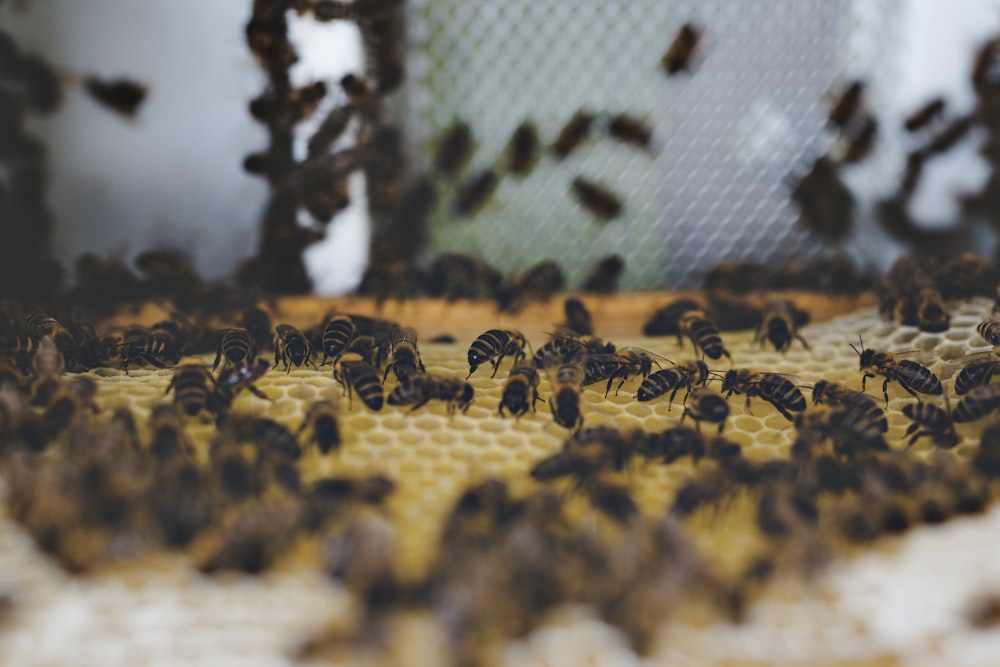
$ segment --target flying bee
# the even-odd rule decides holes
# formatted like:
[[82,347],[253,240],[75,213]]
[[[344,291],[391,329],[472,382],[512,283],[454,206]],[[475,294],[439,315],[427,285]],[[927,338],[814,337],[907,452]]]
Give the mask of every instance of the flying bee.
[[939,379],[929,369],[910,359],[902,359],[891,353],[878,351],[871,349],[865,350],[859,338],[861,345],[860,351],[851,344],[852,349],[860,356],[860,369],[863,374],[862,381],[862,391],[866,390],[866,379],[880,375],[884,376],[883,390],[886,405],[888,405],[888,397],[887,386],[890,381],[897,381],[903,389],[918,399],[917,392],[932,395],[942,395],[943,389]]
[[996,411],[1000,406],[1000,387],[992,384],[971,388],[957,403],[952,414],[954,422],[969,422],[978,420]]
[[770,341],[777,352],[784,352],[790,347],[793,339],[800,341],[805,349],[809,349],[809,345],[798,331],[799,327],[807,323],[809,319],[809,313],[798,308],[791,302],[785,300],[777,300],[769,303],[764,309],[761,322],[755,334],[755,341],[763,344],[765,340]]
[[980,322],[977,326],[977,331],[982,338],[993,346],[1000,346],[1000,320],[990,318]]
[[859,162],[869,156],[874,147],[878,129],[878,121],[873,115],[867,115],[859,121],[859,127],[851,133],[840,157],[840,165],[847,165]]
[[286,324],[278,324],[275,330],[274,345],[275,353],[274,368],[282,361],[287,374],[293,366],[300,367],[307,362],[315,369],[319,370],[311,360],[311,346],[308,340],[298,329]]
[[490,362],[493,368],[491,377],[495,377],[498,368],[503,359],[509,355],[513,356],[515,364],[525,357],[524,348],[526,344],[526,340],[523,334],[515,330],[490,329],[483,333],[471,344],[467,355],[470,368],[467,378],[471,376],[482,363]]
[[558,158],[563,159],[573,152],[589,136],[594,119],[594,115],[578,110],[574,115],[560,131],[555,141],[551,146],[551,150]]
[[616,194],[604,185],[579,176],[572,181],[571,192],[581,205],[602,222],[607,222],[618,216],[623,208],[623,204]]
[[687,336],[691,341],[694,347],[701,350],[704,355],[716,361],[723,356],[731,360],[731,356],[724,346],[717,326],[702,310],[691,310],[680,316],[678,323],[678,344],[682,343],[682,336]]
[[441,400],[447,402],[447,412],[452,415],[457,409],[467,412],[474,397],[474,389],[471,384],[456,376],[437,373],[422,373],[412,376],[409,382],[397,385],[386,399],[389,405],[408,405],[412,404],[411,411],[418,409],[433,399]]
[[463,217],[476,214],[485,204],[495,191],[500,181],[498,174],[491,168],[485,168],[464,181],[458,186],[453,203],[453,211],[456,216]]
[[614,254],[603,258],[591,267],[579,288],[581,292],[612,293],[618,289],[618,281],[625,267],[625,263],[621,256]]
[[688,71],[698,44],[702,35],[702,30],[690,23],[685,23],[679,30],[668,49],[659,62],[669,76],[675,75],[682,71]]
[[379,121],[382,115],[382,105],[379,97],[368,82],[361,77],[349,73],[340,79],[340,85],[346,95],[351,106],[365,119],[369,122],[375,123]]
[[456,119],[446,131],[440,141],[435,157],[435,168],[448,177],[454,177],[466,164],[471,156],[474,149],[474,139],[469,125],[461,120]]
[[212,392],[208,385],[214,385],[214,379],[206,366],[200,359],[194,358],[184,359],[174,370],[174,373],[164,393],[175,392],[175,403],[189,416],[194,417],[207,407],[209,396]]
[[803,412],[807,406],[804,398],[798,388],[787,378],[782,375],[774,373],[762,373],[748,369],[732,369],[727,372],[723,380],[722,391],[728,397],[734,393],[747,395],[746,404],[748,410],[751,398],[757,396],[769,402],[789,421],[794,421],[791,412]]
[[565,329],[573,335],[588,336],[593,334],[593,327],[590,314],[583,302],[576,298],[571,297],[564,300],[564,311],[566,319],[565,323],[559,326],[560,329]]
[[549,398],[550,409],[554,420],[559,424],[567,428],[574,429],[582,425],[583,418],[580,412],[580,402],[585,370],[582,359],[576,357],[561,363],[556,369],[551,382],[552,388]]
[[621,113],[611,118],[606,129],[612,137],[624,143],[641,148],[649,148],[652,140],[652,127],[643,120]]
[[537,162],[540,145],[540,141],[535,125],[529,121],[524,121],[514,131],[504,151],[504,157],[506,168],[510,173],[520,176],[524,176],[530,173]]
[[354,352],[345,352],[335,364],[334,377],[342,385],[350,403],[352,392],[356,392],[362,401],[370,410],[379,411],[383,407],[384,399],[384,393],[380,379],[378,370],[368,362],[363,359],[362,355]]
[[935,97],[917,109],[906,118],[904,122],[904,129],[911,133],[920,130],[929,124],[943,113],[946,103],[944,97]]
[[904,437],[909,436],[908,445],[912,445],[920,437],[929,436],[937,447],[947,449],[954,448],[961,440],[955,431],[953,419],[947,411],[931,404],[918,401],[914,403],[909,403],[903,407],[902,412],[914,422],[906,430]]
[[389,362],[384,373],[383,383],[388,376],[390,369],[394,372],[399,382],[406,383],[414,374],[426,372],[417,347],[417,333],[412,327],[395,327],[391,333]]
[[118,79],[110,81],[105,81],[93,76],[87,76],[83,82],[85,90],[98,102],[107,108],[127,117],[134,117],[139,107],[145,99],[148,89],[144,84],[126,79]]
[[504,407],[517,418],[528,411],[529,407],[534,412],[535,404],[539,399],[537,388],[539,381],[538,369],[533,360],[519,360],[514,363],[504,387],[498,410],[500,416],[504,417]]
[[693,387],[699,385],[703,386],[708,382],[709,369],[703,360],[685,361],[677,363],[673,367],[657,371],[647,376],[639,387],[636,395],[637,401],[650,401],[671,391],[668,403],[668,411],[676,395],[682,388],[687,390],[683,402],[685,402]]
[[336,106],[329,112],[312,135],[308,138],[307,147],[307,154],[310,159],[326,153],[335,142],[343,136],[355,112],[354,107],[350,105]]
[[852,390],[842,385],[822,379],[814,384],[812,391],[813,404],[825,404],[835,407],[842,406],[868,418],[879,425],[879,430],[884,433],[888,430],[888,424],[884,412],[876,399],[865,393]]
[[714,424],[718,424],[718,432],[721,433],[725,425],[725,421],[729,414],[729,404],[722,395],[704,386],[695,386],[690,390],[681,419],[681,423],[688,415],[697,423],[700,430],[700,422],[705,421]]
[[223,358],[225,358],[226,364],[231,366],[250,365],[256,360],[257,352],[256,342],[248,330],[236,327],[225,329],[220,339],[212,369],[214,372]]
[[854,80],[838,95],[833,98],[828,117],[829,124],[838,128],[844,128],[854,117],[861,107],[861,101],[865,86],[864,81]]
[[313,434],[312,439],[322,454],[326,454],[339,448],[341,444],[340,430],[338,424],[336,406],[328,400],[319,400],[311,404],[296,434],[298,437],[306,428],[311,428]]

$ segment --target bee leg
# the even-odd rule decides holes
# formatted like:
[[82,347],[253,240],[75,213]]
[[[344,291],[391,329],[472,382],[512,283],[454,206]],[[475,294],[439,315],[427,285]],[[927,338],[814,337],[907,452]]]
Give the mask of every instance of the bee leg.
[[410,410],[410,413],[418,409],[428,403],[431,397],[424,397],[415,404],[413,406]]
[[787,419],[790,421],[794,421],[794,419],[790,412],[782,406],[776,403],[772,403],[777,410]]
[[276,347],[274,357],[274,364],[272,368],[277,368],[279,364],[279,360],[284,357],[283,355],[278,347]]
[[718,430],[718,434],[720,434],[723,432],[725,424],[725,420],[724,420],[719,423]]
[[221,344],[217,349],[217,353],[211,371],[215,371],[219,364],[222,356],[222,349]]
[[[386,381],[391,368],[392,368],[392,364],[390,364],[386,367],[382,382],[383,385]],[[397,373],[397,380],[399,380],[399,377]]]
[[500,357],[490,361],[493,367],[493,371],[491,375],[491,379],[495,377],[499,367],[500,363],[503,358],[503,355],[498,356]]
[[862,377],[862,392],[866,392],[866,382],[868,378],[873,377],[875,376],[873,375],[868,373],[864,373]]
[[307,361],[314,369],[318,371],[319,369],[309,356],[308,358],[307,356]]
[[254,385],[249,383],[246,387],[249,391],[259,398],[266,400],[273,400]]
[[533,399],[531,404],[531,408],[532,412],[536,412],[536,405],[537,401],[542,400],[538,394],[537,389],[533,389]]
[[471,366],[470,364],[470,370],[466,378],[467,381],[476,370],[477,370],[478,366]]
[[[888,377],[884,382],[882,387],[884,395],[886,408],[888,405],[889,399],[888,397],[887,388],[889,381]],[[912,391],[910,393],[915,396]],[[904,387],[905,389],[905,384]]]
[[796,333],[795,338],[803,345],[804,349],[809,350],[811,349],[808,343],[807,342],[800,334]]
[[505,408],[503,401],[501,400],[498,407],[498,412],[501,418],[505,418],[504,410],[504,406]]
[[923,435],[923,433],[915,433],[919,428],[920,425],[914,421],[907,429],[904,434],[904,439],[908,436],[913,436],[907,441],[907,446],[912,446],[917,439]]
[[167,386],[164,392],[164,395],[167,394],[174,388],[176,379],[176,375],[172,376],[170,381]]
[[753,416],[753,414],[751,410],[751,398],[748,393],[744,408],[746,414]]

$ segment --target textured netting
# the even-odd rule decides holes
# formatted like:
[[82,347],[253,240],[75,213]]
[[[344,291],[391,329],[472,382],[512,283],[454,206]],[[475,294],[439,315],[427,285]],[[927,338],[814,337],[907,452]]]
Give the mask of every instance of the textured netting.
[[[347,593],[319,572],[317,556],[306,547],[293,551],[262,576],[199,576],[188,556],[161,553],[73,578],[39,553],[18,525],[0,518],[0,593],[14,600],[15,610],[0,631],[0,651],[4,664],[102,666],[110,664],[290,665],[290,657],[306,638],[329,624],[347,626],[357,609]],[[1000,513],[995,511],[878,542],[875,549],[837,560],[818,580],[805,584],[795,578],[772,584],[749,610],[747,622],[737,625],[710,614],[676,616],[662,628],[649,664],[720,664],[898,660],[914,664],[991,664],[1000,649],[1000,635],[970,628],[965,615],[981,594],[1000,590]],[[299,465],[306,479],[354,473],[385,473],[398,483],[387,510],[397,531],[401,573],[419,573],[430,560],[445,514],[468,484],[497,476],[522,492],[536,486],[526,473],[537,460],[559,450],[568,431],[554,423],[545,404],[518,420],[496,416],[507,364],[494,380],[482,369],[470,379],[477,395],[468,413],[450,416],[438,401],[414,412],[391,406],[372,413],[356,400],[350,406],[327,370],[270,371],[258,384],[271,401],[244,394],[235,402],[235,412],[264,414],[296,430],[309,403],[320,398],[337,399],[343,446],[330,456],[309,447]],[[848,345],[862,335],[866,346],[892,351],[930,350],[930,366],[950,394],[959,357],[989,348],[974,331],[992,304],[981,300],[955,305],[951,330],[935,335],[881,321],[871,309],[803,328],[810,350],[795,345],[785,354],[759,349],[749,333],[723,335],[735,365],[788,373],[804,386],[824,377],[860,389],[857,357]],[[499,654],[506,665],[636,664],[622,634],[599,622],[588,608],[565,608],[524,640],[507,644]],[[701,512],[685,523],[712,566],[727,573],[743,566],[762,540],[749,510],[737,504],[724,513]],[[682,408],[662,400],[637,403],[635,379],[605,399],[597,384],[582,393],[586,424],[657,430],[677,424]],[[734,396],[725,432],[754,461],[787,456],[795,431],[771,406],[759,399],[745,412],[742,397]],[[439,628],[428,616],[410,615],[391,627],[387,657],[360,656],[346,649],[333,657],[340,665],[385,659],[385,664],[444,665],[448,656]],[[131,407],[141,424],[163,397],[170,371],[103,369],[89,373],[100,385],[97,403],[105,415],[118,406]],[[625,474],[644,516],[660,516],[680,486],[698,470],[686,458],[670,465],[637,465]],[[468,340],[446,345],[421,344],[426,369],[466,376]],[[890,385],[887,441],[899,448],[908,422],[899,409],[912,400],[896,384]],[[675,359],[692,358],[690,346],[679,348],[673,338],[617,340]],[[961,442],[952,452],[966,459],[977,444],[981,425],[958,424]],[[207,421],[189,420],[188,430],[205,458],[214,426]],[[937,453],[926,437],[912,447],[928,460]],[[544,376],[539,391],[546,398],[551,390]],[[878,396],[880,381],[867,390]]]
[[[895,33],[884,29],[897,9],[893,2],[880,0],[868,8],[877,21],[862,21],[849,1],[805,2],[790,0],[742,5],[721,0],[669,2],[543,1],[421,0],[411,3],[407,128],[420,155],[432,153],[440,136],[457,117],[470,125],[478,146],[462,177],[497,163],[512,132],[523,120],[534,121],[544,144],[552,143],[563,125],[581,108],[601,118],[624,112],[649,122],[654,132],[649,151],[609,139],[599,119],[589,140],[563,161],[545,154],[529,177],[506,176],[482,210],[469,217],[452,215],[453,181],[439,182],[440,203],[432,230],[431,252],[454,250],[477,254],[506,272],[518,271],[541,259],[554,258],[566,269],[570,285],[578,285],[590,263],[613,252],[625,258],[624,289],[698,286],[705,270],[724,258],[767,262],[785,260],[819,248],[799,226],[788,200],[787,176],[802,169],[829,145],[823,131],[829,91],[849,76],[881,77],[886,64],[874,65],[869,33],[878,33],[879,53],[887,51]],[[606,224],[594,218],[568,191],[577,175],[604,184],[624,202],[624,212]],[[705,30],[690,72],[668,77],[659,63],[679,28],[688,21]],[[876,164],[862,181],[871,187],[881,172]]]

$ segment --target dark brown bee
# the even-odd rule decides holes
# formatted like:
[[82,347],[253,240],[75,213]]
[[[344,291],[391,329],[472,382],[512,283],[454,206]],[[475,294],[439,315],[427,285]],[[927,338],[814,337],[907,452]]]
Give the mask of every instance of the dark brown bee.
[[520,176],[528,175],[538,162],[540,142],[535,125],[529,121],[525,121],[515,129],[504,151],[504,157],[506,168],[510,173]]
[[816,159],[808,172],[800,178],[795,180],[790,195],[799,210],[800,224],[829,241],[837,241],[842,239],[850,232],[853,220],[855,201],[853,194],[840,177],[836,164],[827,156],[821,156]]
[[610,255],[598,261],[588,272],[579,289],[583,292],[610,293],[617,291],[619,279],[624,269],[624,260],[618,255]]
[[479,336],[471,345],[467,354],[470,370],[467,378],[471,376],[482,363],[490,362],[493,368],[491,377],[495,377],[498,368],[503,359],[509,355],[513,356],[515,364],[525,357],[524,348],[526,344],[525,337],[519,331],[513,330],[490,329]]
[[133,117],[142,103],[145,99],[148,89],[146,85],[135,81],[124,79],[105,81],[95,77],[89,76],[84,79],[83,85],[86,91],[97,101],[109,109],[128,117]]
[[330,360],[336,360],[345,351],[352,340],[356,330],[356,326],[351,316],[347,315],[336,315],[327,322],[322,332],[321,345],[323,352],[323,358],[320,365],[325,365]]
[[688,395],[681,421],[690,416],[699,426],[703,420],[713,424],[718,424],[718,430],[720,434],[725,426],[725,421],[729,414],[729,404],[722,395],[704,386],[697,386],[692,388]]
[[957,395],[963,395],[969,392],[972,388],[989,384],[996,373],[1000,372],[1000,348],[996,348],[992,351],[968,356],[971,361],[964,366],[955,377],[954,390]]
[[986,385],[972,388],[960,399],[953,410],[952,417],[955,422],[968,422],[975,421],[995,412],[1000,406],[1000,387],[993,385]]
[[429,269],[424,287],[429,296],[443,297],[449,301],[464,298],[493,298],[503,279],[502,274],[486,262],[475,257],[453,253],[444,253],[435,258]]
[[839,384],[821,379],[814,384],[812,391],[813,404],[826,404],[834,407],[842,406],[864,416],[878,425],[880,431],[884,433],[888,430],[888,424],[884,412],[876,399],[865,393],[852,390]]
[[270,315],[264,310],[256,306],[250,306],[244,310],[236,324],[250,332],[254,339],[258,350],[263,350],[268,348],[272,343],[273,330]]
[[679,30],[670,46],[659,62],[669,76],[675,75],[680,72],[689,70],[696,48],[702,35],[702,30],[690,23],[685,23]]
[[860,121],[860,126],[849,135],[847,144],[840,159],[840,164],[853,164],[859,162],[869,156],[873,150],[878,130],[878,122],[874,116],[867,115]]
[[977,326],[977,331],[983,339],[995,347],[1000,345],[1000,320],[990,318],[980,322]]
[[214,391],[210,388],[210,384],[214,386],[214,379],[209,370],[200,359],[191,358],[182,361],[174,370],[174,374],[164,393],[175,392],[175,403],[189,416],[194,417],[207,407],[210,394]]
[[76,419],[83,414],[85,409],[96,411],[94,400],[98,390],[95,382],[86,376],[77,376],[64,385],[52,395],[42,415],[42,422],[49,437],[55,438],[71,426]]
[[349,408],[352,392],[356,392],[364,404],[373,411],[378,411],[382,409],[384,401],[384,393],[380,379],[378,370],[364,359],[362,355],[355,352],[345,352],[335,364],[334,377],[343,387],[349,399]]
[[300,427],[296,433],[298,435],[308,428],[312,429],[312,441],[315,442],[320,452],[326,454],[339,448],[341,444],[340,430],[338,425],[336,405],[327,400],[319,400],[311,404]]
[[530,409],[535,411],[535,404],[539,399],[537,388],[539,381],[539,371],[532,360],[520,360],[515,362],[511,369],[504,387],[498,409],[499,415],[503,417],[505,408],[514,416],[518,418]]
[[722,391],[728,397],[734,393],[747,395],[746,404],[748,410],[751,397],[759,397],[771,403],[789,422],[795,420],[790,412],[803,412],[807,406],[806,401],[797,387],[787,378],[779,374],[771,373],[762,373],[748,369],[732,369],[727,372],[723,380]]
[[389,405],[412,405],[411,411],[418,409],[431,400],[437,399],[447,402],[447,412],[452,415],[457,409],[467,412],[474,398],[474,389],[471,384],[460,378],[455,376],[437,373],[422,373],[412,376],[408,383],[397,385],[386,399]]
[[575,358],[562,363],[556,368],[551,380],[552,389],[549,398],[550,409],[555,422],[567,428],[574,429],[582,425],[583,418],[580,412],[580,404],[582,388],[585,375],[585,369],[582,359]]
[[865,350],[862,342],[860,351],[851,344],[852,349],[860,356],[860,369],[863,373],[862,384],[862,392],[865,388],[867,379],[879,375],[884,376],[883,390],[886,405],[888,405],[888,397],[887,386],[890,381],[897,381],[905,391],[918,398],[917,393],[932,395],[942,395],[943,389],[939,379],[929,369],[910,359],[900,359],[892,353],[876,351],[871,349]]
[[575,150],[581,143],[587,139],[594,121],[594,115],[578,110],[574,115],[560,131],[555,141],[551,147],[551,151],[560,159],[565,158]]
[[883,435],[885,431],[885,419],[872,413],[861,412],[844,405],[818,407],[796,414],[794,422],[797,432],[796,439],[791,449],[792,457],[801,460],[811,460],[826,439],[832,441],[834,453],[841,459],[854,460],[862,454],[889,450]]
[[200,571],[207,573],[229,570],[240,571],[256,575],[268,569],[282,553],[292,546],[295,534],[296,507],[291,504],[275,504],[251,503],[241,506],[236,514],[225,525],[210,554],[200,564]]
[[574,359],[580,359],[584,356],[598,354],[611,354],[615,352],[616,348],[613,344],[595,336],[584,336],[554,335],[535,352],[532,359],[538,368],[547,368]]
[[287,374],[293,366],[300,367],[307,362],[315,369],[319,370],[311,360],[312,349],[308,340],[298,329],[286,324],[279,324],[276,328],[273,342],[275,353],[274,368],[282,361]]
[[978,90],[986,84],[995,81],[997,76],[997,57],[1000,52],[1000,39],[994,38],[986,42],[976,51],[976,55],[971,72],[971,78],[974,85]]
[[196,452],[187,437],[185,429],[175,405],[163,403],[153,408],[149,423],[152,433],[149,452],[157,460],[161,462],[180,457],[194,458]]
[[607,379],[606,397],[615,378],[620,379],[616,393],[631,375],[641,375],[644,379],[651,372],[653,363],[658,364],[649,353],[641,350],[629,348],[624,348],[610,354],[599,354],[589,355],[584,359],[585,375],[583,385],[587,385]]
[[686,402],[688,395],[694,386],[700,385],[704,386],[708,382],[709,370],[704,361],[685,361],[677,363],[673,367],[657,371],[645,378],[638,390],[636,395],[637,401],[650,401],[671,391],[668,401],[671,405],[677,393],[682,389],[688,389],[682,402]]
[[580,204],[601,221],[606,222],[612,220],[622,212],[623,205],[619,198],[606,186],[579,176],[573,179],[571,186],[571,191]]
[[356,18],[357,14],[356,3],[337,0],[315,0],[304,7],[295,7],[301,12],[305,9],[311,10],[315,19],[320,22],[326,22],[338,20],[352,20]]
[[415,329],[408,327],[395,327],[391,333],[390,342],[390,357],[383,378],[383,383],[388,376],[389,371],[392,370],[396,376],[398,381],[405,384],[414,374],[426,372],[417,347],[417,335]]
[[639,441],[638,446],[638,453],[648,460],[656,460],[665,464],[669,464],[685,456],[689,456],[693,462],[697,462],[705,455],[706,445],[704,437],[695,429],[685,426],[676,426],[667,429],[657,434],[651,434]]
[[564,300],[564,310],[566,321],[559,328],[564,329],[573,335],[588,336],[593,334],[593,327],[590,314],[583,302],[576,298],[571,297]]
[[543,260],[531,266],[522,273],[511,280],[499,290],[497,297],[498,305],[501,310],[507,312],[518,312],[528,301],[547,301],[564,286],[565,280],[562,270],[557,263],[549,260]]
[[716,361],[723,356],[731,360],[731,356],[725,348],[717,327],[711,319],[701,310],[691,310],[681,315],[678,321],[678,343],[681,344],[682,336],[687,336],[691,341],[694,347],[701,350],[703,354]]
[[793,339],[800,341],[805,349],[809,349],[809,345],[803,337],[798,333],[798,329],[809,321],[809,313],[796,307],[792,302],[785,300],[775,300],[765,306],[762,316],[761,323],[755,334],[755,340],[763,345],[765,340],[770,341],[777,352],[784,352],[789,348]]
[[642,120],[623,113],[612,117],[609,121],[607,129],[610,136],[624,143],[641,148],[649,148],[652,140],[652,129],[650,125]]
[[156,330],[132,329],[125,334],[118,345],[118,349],[121,360],[121,367],[127,374],[129,365],[135,362],[151,365],[160,368],[164,368],[169,364],[173,364],[180,360],[180,353],[174,336],[162,330]]
[[920,437],[929,436],[937,447],[947,449],[953,448],[962,440],[955,431],[954,424],[951,416],[947,411],[929,403],[918,402],[909,403],[903,407],[902,412],[914,422],[906,430],[904,437],[909,436],[908,445],[912,445]]
[[465,180],[458,187],[453,204],[453,211],[455,215],[462,217],[473,215],[478,212],[492,195],[500,181],[499,176],[492,168],[484,168],[483,170]]
[[841,93],[833,98],[828,117],[829,125],[839,128],[845,128],[855,116],[861,106],[861,100],[865,86],[864,81],[856,80],[850,83]]
[[944,152],[954,147],[959,141],[965,137],[974,126],[975,120],[972,115],[967,115],[955,119],[950,122],[922,148],[920,150],[925,156],[936,155]]
[[435,155],[435,166],[437,170],[449,177],[454,177],[466,164],[470,158],[474,149],[474,140],[469,125],[462,121],[456,119],[444,133]]
[[964,252],[946,262],[939,268],[933,272],[935,281],[944,299],[967,299],[975,296],[994,297],[996,293],[996,287],[1000,280],[1000,272],[995,264],[972,252]]
[[224,330],[220,339],[212,369],[214,372],[224,356],[227,365],[236,366],[253,364],[257,356],[256,342],[250,332],[242,328],[229,328]]
[[354,74],[346,74],[339,82],[346,95],[351,106],[368,122],[378,123],[382,116],[382,106],[380,98],[365,79]]
[[904,122],[904,129],[908,132],[914,132],[923,128],[929,124],[943,113],[946,103],[943,97],[935,97],[917,109],[906,118]]
[[655,311],[643,325],[642,332],[644,336],[666,336],[673,335],[681,337],[680,318],[689,311],[699,311],[702,306],[697,302],[690,299],[678,299]]
[[254,383],[268,371],[271,365],[264,359],[257,359],[255,363],[251,365],[232,366],[223,370],[216,381],[214,391],[210,394],[207,407],[212,412],[221,417],[227,414],[239,392],[245,388],[259,398],[265,400],[271,400],[268,396],[258,389]]
[[271,419],[264,417],[247,417],[242,416],[229,419],[226,424],[234,438],[238,441],[254,442],[257,446],[258,456],[271,457],[284,461],[297,460],[301,455],[301,447],[294,433],[283,425]]
[[351,105],[336,106],[328,113],[307,142],[307,154],[309,158],[314,158],[328,152],[331,146],[344,135],[354,114],[355,110]]
[[635,439],[630,435],[612,427],[602,426],[578,430],[567,438],[560,452],[545,458],[535,464],[530,473],[533,478],[544,481],[572,475],[580,479],[586,479],[603,470],[620,471],[627,465],[635,450]]

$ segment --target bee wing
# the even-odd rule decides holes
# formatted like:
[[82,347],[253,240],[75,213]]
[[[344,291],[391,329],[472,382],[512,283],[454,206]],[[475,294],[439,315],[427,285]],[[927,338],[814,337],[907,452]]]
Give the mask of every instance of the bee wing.
[[942,360],[944,367],[950,370],[959,371],[967,366],[971,365],[978,362],[984,362],[994,358],[1000,364],[1000,354],[992,350],[986,350],[984,351],[976,352],[951,359]]
[[938,351],[929,349],[914,349],[891,353],[899,359],[906,359],[917,362],[923,365],[927,365],[939,360],[940,356]]

